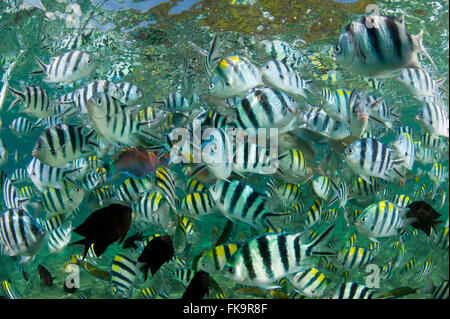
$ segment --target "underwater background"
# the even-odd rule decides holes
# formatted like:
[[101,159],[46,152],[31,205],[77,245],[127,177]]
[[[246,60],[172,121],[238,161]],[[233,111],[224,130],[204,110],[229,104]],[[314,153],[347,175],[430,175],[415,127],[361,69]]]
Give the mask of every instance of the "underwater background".
[[[376,5],[384,15],[399,16],[404,15],[407,31],[414,35],[424,29],[424,45],[437,66],[437,71],[433,71],[433,79],[448,78],[444,85],[447,89],[446,107],[448,111],[449,1],[381,1],[285,0],[161,1],[157,0],[143,1],[23,1],[28,7],[21,7],[22,1],[5,0],[0,3],[0,15],[2,75],[21,48],[26,50],[25,57],[17,63],[8,85],[17,88],[24,84],[43,86],[51,96],[59,96],[81,85],[60,86],[42,82],[41,77],[28,75],[38,67],[33,56],[41,57],[48,62],[49,58],[69,51],[64,48],[64,41],[83,29],[93,31],[83,39],[82,50],[90,54],[96,62],[96,68],[85,82],[95,79],[106,79],[116,82],[131,82],[140,88],[144,96],[142,104],[150,104],[155,100],[163,100],[179,82],[183,59],[187,57],[196,75],[196,86],[206,92],[209,82],[204,72],[203,58],[192,44],[207,50],[214,35],[220,35],[221,54],[237,54],[247,57],[257,65],[263,65],[270,57],[258,44],[264,40],[284,40],[301,53],[299,68],[303,77],[330,88],[358,88],[396,101],[402,125],[411,126],[417,133],[422,129],[413,118],[420,104],[394,79],[380,79],[381,86],[377,88],[370,82],[339,67],[332,60],[333,49],[340,34],[347,24],[365,13],[369,5]],[[97,278],[80,267],[80,287],[75,294],[64,291],[63,284],[69,274],[66,267],[72,255],[82,253],[80,246],[67,246],[60,254],[50,254],[45,241],[32,264],[21,264],[14,258],[0,255],[0,281],[8,280],[17,295],[23,298],[112,298],[109,281]],[[448,245],[442,248],[435,244],[435,238],[444,228],[449,216],[448,185],[448,157],[439,161],[447,170],[447,177],[442,186],[446,195],[441,206],[436,201],[431,204],[442,215],[436,231],[430,238],[420,230],[413,235],[410,227],[405,242],[405,255],[402,262],[387,279],[381,280],[379,290],[386,292],[398,287],[425,288],[430,285],[430,277],[435,286],[447,279],[447,299],[449,266]],[[19,138],[7,126],[20,115],[15,108],[7,112],[7,107],[14,99],[9,93],[0,114],[1,124],[0,136],[9,153],[8,161],[1,168],[8,176],[17,168],[25,168],[32,158],[31,151],[38,135],[33,133]],[[213,228],[223,229],[228,219],[218,213],[193,221],[194,233],[189,241],[191,245],[186,256],[189,262],[203,250],[211,248]],[[398,193],[412,197],[423,184],[432,185],[429,177],[424,174],[402,186],[397,183],[389,184],[387,193],[391,199]],[[227,293],[227,298],[262,298],[261,291],[253,290],[236,293],[242,287],[220,275],[214,275],[215,282]],[[368,274],[363,268],[350,270],[347,274],[329,273],[328,291],[332,292],[342,281],[364,283]],[[380,239],[382,247],[372,263],[381,268],[388,265],[397,252],[393,246],[398,237]],[[337,247],[341,249],[357,230],[340,216],[333,231]],[[146,280],[137,280],[130,298],[143,298],[141,290],[148,287],[161,288],[161,276],[156,275]],[[186,288],[166,270],[164,279],[170,298],[180,298]],[[114,243],[95,263],[101,269],[109,271],[112,258],[120,251],[120,244]],[[249,240],[257,234],[251,227],[240,222],[232,235]],[[40,263],[52,274],[54,281],[51,287],[42,286],[37,267]],[[412,280],[431,254],[433,266],[429,276]],[[72,222],[75,227],[82,223],[94,209],[83,203],[81,211]],[[310,208],[317,196],[307,191],[307,185],[303,184],[303,202],[306,210]],[[254,174],[247,179],[263,193],[265,185]],[[325,144],[313,146],[317,154],[316,163],[321,163]],[[357,233],[358,246],[369,247],[371,240]],[[401,298],[432,298],[431,293],[416,293]],[[416,259],[414,270],[402,271],[412,258]],[[326,226],[325,222],[312,227],[319,234]],[[207,103],[214,103],[215,99],[206,93],[202,96]],[[430,170],[431,164],[416,164],[424,172]],[[364,209],[349,201],[349,210]],[[161,232],[156,226],[145,234]],[[207,298],[215,298],[217,291],[212,290]],[[388,143],[394,139],[394,134],[383,139]],[[422,63],[430,70],[427,60],[423,58]],[[291,225],[287,229],[294,232],[295,227]],[[178,177],[183,178],[181,170],[175,169],[179,172]],[[72,241],[80,237],[73,233]]]

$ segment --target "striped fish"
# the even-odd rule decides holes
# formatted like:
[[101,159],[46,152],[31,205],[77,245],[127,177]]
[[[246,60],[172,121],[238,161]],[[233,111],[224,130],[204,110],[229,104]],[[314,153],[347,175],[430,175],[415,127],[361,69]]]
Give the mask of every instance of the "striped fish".
[[144,222],[148,224],[161,224],[167,227],[168,225],[168,203],[165,197],[162,193],[158,192],[154,192],[144,194],[139,201],[131,205],[133,214],[132,217],[133,224],[138,223]]
[[328,282],[324,274],[314,267],[306,270],[301,271],[289,276],[289,280],[300,293],[308,297],[322,297],[326,293]]
[[423,29],[418,35],[412,35],[406,31],[405,23],[403,17],[397,18],[372,14],[370,15],[365,15],[349,23],[341,34],[334,50],[333,59],[336,63],[349,70],[357,74],[367,77],[389,77],[395,72],[405,68],[413,67],[420,68],[417,58],[417,53],[424,53],[435,67],[434,63],[424,48],[422,43],[423,35]]
[[279,165],[278,171],[285,175],[290,175],[294,177],[306,178],[307,174],[307,162],[305,157],[303,153],[298,149],[290,149],[280,154],[278,158],[278,167]]
[[193,269],[189,268],[180,268],[182,269],[178,269],[173,272],[174,278],[177,281],[181,282],[184,287],[187,287],[193,278],[196,272]]
[[148,287],[141,290],[141,293],[145,299],[155,299],[157,297],[158,291],[156,288],[150,287]]
[[445,111],[442,107],[435,103],[428,103],[428,102],[419,108],[416,114],[415,119],[423,129],[429,133],[434,136],[438,136],[449,137],[449,120],[448,116]]
[[439,248],[448,250],[449,246],[449,227],[447,222],[447,225],[443,228],[441,230],[438,236],[436,236],[434,242]]
[[161,104],[161,108],[167,111],[174,112],[190,112],[198,108],[200,104],[200,98],[197,94],[193,94],[191,99],[186,98],[181,90],[175,90],[170,92],[165,100],[159,100],[153,101]]
[[269,40],[264,40],[259,43],[264,50],[266,54],[272,57],[276,61],[281,61],[288,64],[293,65],[298,65],[304,58],[300,52],[294,49],[286,42],[278,40],[268,41]]
[[19,202],[30,200],[32,198],[36,195],[36,191],[30,186],[25,186],[21,188],[20,187],[18,195],[19,199]]
[[407,195],[400,194],[396,194],[391,202],[395,205],[399,207],[406,207],[410,204],[411,200]]
[[240,284],[256,286],[269,289],[275,285],[273,283],[289,275],[300,271],[303,266],[301,264],[307,261],[310,256],[333,256],[335,253],[325,248],[319,248],[318,246],[330,233],[335,225],[331,225],[311,243],[307,244],[302,243],[301,238],[301,233],[275,233],[263,234],[243,244],[231,257],[225,265],[222,272],[228,278]]
[[208,192],[207,188],[204,184],[197,180],[192,178],[190,178],[187,182],[185,188],[185,192],[186,194],[197,193],[206,193]]
[[7,209],[0,217],[0,246],[4,246],[5,253],[10,256],[22,256],[21,262],[30,262],[34,260],[34,256],[39,252],[45,235],[45,231],[40,226],[27,212],[19,208]]
[[4,202],[7,208],[11,209],[16,208],[20,208],[21,204],[21,202],[19,199],[19,190],[12,184],[11,180],[7,177],[5,177],[3,185],[3,196]]
[[444,167],[443,165],[439,163],[435,163],[427,173],[429,177],[433,183],[433,188],[435,193],[436,192],[438,187],[448,178],[448,168]]
[[155,184],[154,180],[152,176],[146,176],[145,178],[139,179],[131,177],[127,179],[121,184],[117,187],[115,195],[116,198],[127,203],[132,203],[137,201],[140,197],[140,196],[146,192],[149,192],[153,190]]
[[71,238],[72,230],[71,226],[71,222],[68,223],[68,224],[63,227],[59,227],[49,232],[48,241],[48,246],[49,252],[53,254],[57,254],[63,251],[63,250],[69,243]]
[[103,93],[107,94],[112,97],[119,100],[123,97],[123,93],[121,89],[114,83],[107,80],[96,80],[79,89],[74,92],[73,101],[79,110],[82,115],[88,112],[86,106],[89,99],[98,93]]
[[26,170],[22,168],[16,168],[11,175],[10,179],[12,183],[16,183],[19,184],[28,181],[28,178]]
[[300,77],[299,73],[295,71],[292,67],[280,61],[270,60],[260,68],[260,70],[264,80],[270,85],[276,88],[295,95],[299,95],[305,98],[307,98],[305,91],[306,90],[310,91],[309,85],[305,80]]
[[415,147],[414,142],[411,136],[407,133],[402,133],[392,142],[392,146],[395,151],[397,158],[405,160],[401,165],[412,171],[415,158]]
[[438,286],[433,286],[431,290],[432,298],[435,299],[449,299],[449,281],[447,280],[442,280],[441,284]]
[[333,140],[341,140],[351,135],[351,131],[349,126],[347,122],[336,121],[329,116],[322,108],[309,105],[306,106],[306,111],[303,111],[302,118],[302,122],[304,123],[301,127],[309,130]]
[[347,282],[340,285],[332,297],[332,299],[374,299],[374,291],[363,285],[353,282]]
[[302,190],[300,185],[297,185],[289,183],[281,183],[277,188],[278,195],[281,200],[290,204],[295,204],[300,202],[301,200],[302,194]]
[[353,246],[345,248],[338,253],[337,258],[339,264],[342,268],[347,270],[363,268],[373,260],[374,256],[372,250],[359,247]]
[[65,222],[65,218],[62,214],[58,214],[50,218],[45,219],[37,218],[36,220],[42,227],[46,232],[51,232],[56,229],[62,227],[63,223]]
[[[338,190],[336,185],[331,179],[326,176],[320,176],[313,178],[311,184],[316,195],[320,197],[322,199],[328,201],[328,205],[332,205],[338,198]],[[332,198],[333,192],[332,194],[332,189],[334,191],[334,195]]]
[[322,222],[329,223],[334,222],[338,219],[339,215],[339,210],[333,208],[326,211],[322,212],[321,219]]
[[323,203],[321,199],[317,198],[311,207],[309,211],[305,214],[304,221],[303,221],[305,229],[309,228],[321,221],[321,217],[323,208]]
[[333,91],[328,88],[325,88],[320,91],[320,96],[322,100],[322,108],[330,117],[336,121],[343,122],[348,122],[350,117],[349,114],[349,105],[350,97],[352,90],[346,89],[338,89]]
[[[202,161],[208,170],[208,172],[218,179],[227,179],[231,175],[233,168],[232,145],[230,137],[226,133],[224,129],[209,129],[209,135],[205,136],[204,140],[201,146]],[[171,157],[172,155],[172,149],[171,151]]]
[[49,213],[55,214],[62,213],[69,213],[75,210],[80,205],[84,198],[85,190],[72,182],[68,180],[63,180],[63,187],[59,189],[51,187],[46,188],[41,196],[42,201],[41,202],[42,208],[46,210]]
[[346,245],[348,246],[346,247],[351,247],[356,246],[357,235],[356,233],[354,234],[348,239]]
[[35,186],[42,192],[44,191],[46,187],[63,188],[63,179],[70,176],[68,175],[78,169],[64,168],[59,168],[50,166],[43,163],[36,158],[33,158],[30,162],[27,167],[27,173],[29,177]]
[[197,267],[198,270],[203,270],[211,274],[221,274],[223,268],[226,263],[234,253],[239,249],[240,243],[224,243],[226,244],[219,245],[206,251],[204,255],[198,260]]
[[24,117],[17,117],[10,123],[9,127],[14,134],[19,137],[23,136],[24,135],[28,135],[32,133],[37,126],[36,125],[36,124]]
[[43,80],[46,82],[53,83],[69,83],[74,82],[87,76],[94,69],[94,65],[88,54],[81,51],[71,51],[60,56],[51,58],[50,64],[46,64],[36,57],[36,60],[41,68],[41,70],[31,72],[30,74],[44,73],[47,77]]
[[446,77],[438,80],[434,80],[431,76],[425,69],[421,68],[407,68],[402,70],[400,74],[396,78],[397,81],[406,87],[413,97],[420,101],[425,102],[432,102],[434,97],[439,94],[439,87],[446,82]]
[[66,123],[65,118],[64,116],[54,115],[52,115],[45,118],[41,119],[40,119],[34,123],[35,126],[39,125],[40,126],[44,125],[46,129],[47,128],[53,126],[60,125]]
[[97,137],[95,130],[80,126],[62,124],[57,126],[47,128],[38,138],[32,151],[32,155],[44,164],[55,167],[65,167],[70,162],[78,158],[91,155],[99,146],[96,141]]
[[175,191],[175,177],[174,172],[167,168],[163,166],[159,166],[156,170],[155,175],[155,184],[156,188],[160,190],[171,207],[176,211],[178,198]]
[[404,272],[411,272],[414,267],[415,269],[416,263],[416,258],[414,257],[408,261],[405,265],[403,269]]
[[277,152],[272,152],[271,148],[266,148],[261,146],[257,143],[253,143],[246,141],[237,141],[234,149],[235,153],[233,160],[233,164],[232,168],[233,172],[240,174],[245,173],[253,173],[265,175],[273,174],[277,171],[277,167],[275,162],[277,158]]
[[191,217],[196,218],[202,217],[202,216],[213,213],[213,210],[215,205],[214,201],[212,197],[208,192],[201,193],[195,192],[197,193],[192,193],[187,195],[183,200],[181,204],[181,209],[186,211]]
[[372,204],[365,208],[355,222],[355,226],[359,232],[374,241],[379,237],[388,237],[396,235],[400,229],[405,227],[416,220],[415,218],[403,219],[409,210],[409,208],[401,208],[388,201],[379,201],[379,202]]
[[135,120],[136,115],[134,108],[127,108],[120,101],[105,93],[97,93],[88,100],[86,107],[93,126],[100,135],[114,145],[124,144],[131,146],[138,145],[140,137],[151,138],[158,140],[158,137],[152,134],[151,130],[152,126],[158,124],[160,120],[141,122]]
[[397,170],[397,166],[404,162],[401,160],[394,160],[392,150],[380,141],[372,138],[366,138],[355,141],[344,150],[343,154],[347,164],[354,172],[362,177],[366,182],[370,184],[369,176],[378,177],[388,181],[394,180],[391,171],[392,170],[400,176],[402,176],[401,173]]
[[120,100],[123,104],[130,105],[135,105],[139,100],[143,98],[143,94],[141,90],[134,84],[127,82],[123,82],[119,83],[115,83],[122,91],[123,95],[120,99]]
[[250,91],[235,107],[236,113],[236,119],[232,122],[236,127],[245,130],[250,129],[267,128],[265,129],[278,128],[278,134],[289,132],[297,127],[297,120],[298,106],[294,100],[285,93],[273,88],[261,88]]
[[45,90],[40,87],[36,86],[25,86],[25,93],[18,90],[8,87],[11,92],[17,97],[11,104],[8,109],[8,111],[12,109],[18,102],[23,102],[23,107],[20,111],[34,117],[40,118],[44,118],[51,115],[50,101],[48,96]]
[[239,220],[244,222],[255,228],[261,228],[268,222],[267,218],[271,216],[276,216],[280,214],[270,213],[266,208],[266,198],[261,194],[256,191],[250,186],[238,180],[230,182],[225,180],[218,180],[215,185],[211,186],[209,189],[210,193],[216,204],[216,207],[228,218],[232,220]]
[[137,263],[136,257],[128,255],[124,253],[119,253],[113,257],[111,264],[110,276],[110,283],[115,297],[126,298],[130,297],[138,274]]
[[415,157],[415,159],[423,164],[428,164],[433,163],[440,160],[441,157],[439,151],[430,147],[426,147],[421,141],[414,141]]
[[431,253],[430,256],[426,259],[424,263],[421,267],[417,272],[415,278],[415,279],[419,280],[426,276],[428,276],[433,268],[433,262],[431,258]]
[[201,125],[205,127],[218,128],[224,128],[226,124],[227,118],[219,113],[215,110],[205,110],[197,116],[196,116],[195,120],[197,120],[201,121]]
[[215,37],[212,42],[210,51],[207,57],[205,66],[209,82],[208,90],[210,95],[220,98],[227,98],[244,95],[249,90],[263,84],[261,74],[258,68],[250,62],[248,58],[241,56],[229,56],[219,61],[218,65],[213,71],[212,64],[216,59],[214,58],[217,41],[217,37]]

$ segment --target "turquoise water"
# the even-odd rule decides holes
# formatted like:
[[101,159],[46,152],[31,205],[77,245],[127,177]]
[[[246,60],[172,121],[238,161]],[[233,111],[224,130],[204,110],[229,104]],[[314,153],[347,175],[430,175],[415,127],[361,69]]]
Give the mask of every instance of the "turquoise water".
[[[11,74],[9,85],[15,89],[25,85],[38,85],[46,89],[50,97],[56,98],[96,79],[108,79],[114,82],[128,81],[137,85],[144,94],[142,105],[153,105],[152,101],[164,99],[179,83],[183,60],[187,58],[195,74],[195,83],[206,104],[212,107],[224,102],[207,94],[208,81],[205,75],[202,56],[196,48],[208,49],[213,35],[220,35],[220,55],[238,54],[247,57],[259,67],[271,58],[257,45],[264,40],[284,40],[304,56],[297,68],[305,79],[311,79],[318,88],[357,88],[385,98],[390,105],[398,105],[396,112],[400,114],[401,123],[412,127],[419,136],[422,131],[414,117],[421,104],[412,98],[411,94],[394,79],[380,79],[381,88],[372,88],[365,79],[341,68],[332,62],[331,53],[340,33],[347,24],[363,14],[369,4],[376,4],[383,14],[398,16],[405,15],[406,28],[412,35],[424,30],[424,45],[438,67],[435,71],[425,57],[420,63],[431,73],[434,79],[449,78],[448,1],[333,1],[329,0],[294,1],[281,5],[276,1],[42,1],[29,1],[37,6],[20,10],[20,1],[3,1],[0,5],[0,27],[4,36],[0,48],[3,74],[20,50],[26,50]],[[80,286],[78,293],[68,294],[61,288],[68,274],[64,269],[71,255],[82,253],[79,246],[68,246],[59,254],[49,254],[46,240],[32,263],[23,265],[9,256],[0,256],[0,281],[8,280],[18,295],[24,298],[80,298],[80,292],[88,298],[112,298],[108,282],[94,277],[84,270],[80,269]],[[421,231],[413,238],[411,226],[405,244],[405,257],[389,278],[381,281],[379,291],[384,292],[403,286],[415,288],[428,286],[430,276],[435,286],[448,279],[449,265],[448,249],[437,248],[433,235],[429,238]],[[28,75],[38,67],[33,56],[38,56],[48,62],[49,58],[69,51],[62,41],[87,30],[92,30],[79,48],[93,56],[97,67],[88,77],[71,85],[56,85],[42,81],[42,76]],[[8,127],[11,121],[19,116],[28,116],[19,113],[17,107],[7,111],[14,98],[9,92],[0,113],[2,126],[0,136],[10,155],[7,162],[0,169],[9,175],[17,168],[26,168],[32,157],[31,151],[38,135],[33,133],[17,138]],[[227,220],[220,212],[198,220],[192,219],[195,231],[189,241],[191,246],[186,256],[190,263],[202,250],[211,248],[212,228],[216,225],[221,231]],[[397,182],[387,185],[389,201],[396,194],[405,194],[416,200],[426,200],[412,196],[423,184],[430,186],[432,182],[428,176],[420,173],[430,171],[431,164],[423,165],[416,162],[411,175],[420,177],[418,181],[411,181],[401,188]],[[340,273],[324,272],[329,282],[326,296],[330,295],[342,281],[364,283],[368,274],[363,269],[350,271],[347,277]],[[333,159],[326,163],[324,157],[330,149],[325,145],[308,141],[315,153],[315,159],[308,159],[308,167],[322,166],[324,170],[345,166]],[[347,227],[341,211],[332,236],[336,238],[336,249],[342,249],[350,237],[358,231],[354,226]],[[398,240],[398,236],[381,239],[382,249],[373,262],[379,267],[387,266],[396,253],[391,244]],[[448,173],[442,187],[447,195],[443,205],[436,201],[430,203],[441,215],[436,234],[441,232],[449,216]],[[214,279],[230,298],[258,298],[236,292],[242,287],[220,275],[214,275]],[[171,298],[180,298],[185,289],[167,270],[162,270]],[[162,288],[160,275],[144,281],[140,278],[134,287],[131,298],[142,298],[141,289],[149,287]],[[104,255],[96,261],[99,268],[109,271],[112,258],[121,249],[117,243],[110,246]],[[235,242],[242,232],[246,241],[261,233],[239,222],[229,240]],[[55,277],[53,287],[42,287],[37,270],[38,263],[44,265]],[[412,279],[431,253],[433,257],[433,268],[430,275],[418,280]],[[302,202],[308,211],[316,197],[302,180],[303,193]],[[82,205],[83,210],[71,223],[75,226],[81,224],[94,209],[86,205],[87,197]],[[247,180],[263,193],[266,178],[254,174]],[[371,240],[357,233],[357,246],[369,247]],[[295,223],[279,225],[286,231],[300,231],[298,219]],[[415,257],[417,262],[412,272],[403,272],[404,264]],[[430,293],[408,295],[403,298],[432,298]],[[382,137],[384,143],[389,143],[396,138],[391,131]],[[351,201],[346,205],[349,210],[364,209],[368,204],[361,207]],[[318,234],[326,228],[327,223],[320,223],[312,227]],[[178,165],[174,168],[182,185],[185,180]],[[144,233],[164,232],[162,228],[152,227]],[[30,279],[26,282],[19,268],[29,273]],[[448,169],[448,156],[438,162]],[[444,85],[447,89],[445,105],[448,112],[448,79]],[[307,101],[317,105],[317,96],[311,96]],[[183,191],[177,190],[179,198],[185,197]],[[212,290],[208,298],[214,298],[216,291]],[[72,242],[80,237],[73,233]],[[348,177],[348,185],[354,180]],[[376,136],[382,134],[374,130]],[[33,185],[29,182],[20,185]],[[286,293],[293,289],[289,286]],[[338,208],[336,204],[329,208]]]

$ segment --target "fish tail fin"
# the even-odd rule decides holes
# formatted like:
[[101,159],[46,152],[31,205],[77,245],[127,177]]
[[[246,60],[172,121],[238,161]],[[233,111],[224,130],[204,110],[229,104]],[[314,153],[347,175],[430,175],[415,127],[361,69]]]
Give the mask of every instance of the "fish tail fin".
[[13,107],[22,100],[22,102],[25,98],[25,95],[21,92],[17,90],[12,88],[13,87],[8,86],[7,88],[17,97],[11,104],[8,108],[7,111],[10,111],[12,108]]
[[430,55],[428,53],[423,45],[423,37],[424,31],[423,29],[418,33],[420,34],[415,35],[418,47],[423,54],[427,57],[435,69],[437,70],[437,67]]
[[41,68],[40,70],[36,70],[29,73],[30,74],[40,74],[47,73],[48,65],[47,65],[41,60],[36,56],[35,57],[37,63],[38,63]]
[[321,234],[311,243],[307,245],[305,251],[305,255],[303,255],[307,257],[312,256],[336,256],[336,252],[330,248],[324,247],[321,245],[331,232],[335,226],[335,224],[332,224]]
[[78,245],[82,245],[83,247],[83,251],[82,260],[84,260],[87,254],[88,250],[88,249],[91,245],[92,244],[91,240],[87,238],[84,238],[80,240],[69,244],[69,246]]

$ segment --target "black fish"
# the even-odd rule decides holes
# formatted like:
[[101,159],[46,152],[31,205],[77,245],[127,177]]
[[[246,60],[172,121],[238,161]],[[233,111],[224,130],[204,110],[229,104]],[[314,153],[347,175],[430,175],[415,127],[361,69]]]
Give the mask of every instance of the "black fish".
[[138,259],[138,263],[139,262],[145,263],[142,269],[144,272],[144,280],[147,280],[148,269],[150,269],[152,276],[156,273],[163,264],[169,261],[173,258],[175,251],[174,247],[173,242],[170,236],[166,235],[162,235],[151,240],[145,247]]
[[39,264],[38,266],[37,266],[41,281],[46,286],[52,286],[53,284],[53,277],[52,277],[50,272],[43,266]]
[[436,225],[442,222],[435,220],[441,216],[441,215],[433,209],[430,205],[423,201],[416,201],[407,206],[410,210],[406,215],[407,218],[412,218],[414,217],[418,219],[410,225],[416,229],[420,229],[428,235],[429,237],[431,228],[436,229]]
[[124,240],[122,247],[124,249],[130,248],[137,249],[138,247],[135,243],[135,241],[141,241],[147,237],[142,235],[144,234],[141,232],[137,232],[137,233],[131,236]]
[[209,293],[210,277],[208,273],[202,270],[196,272],[190,283],[186,289],[181,299],[189,300],[193,300],[202,299],[205,295]]
[[94,252],[98,257],[101,256],[110,245],[118,240],[120,244],[125,238],[131,224],[131,208],[127,206],[119,204],[112,204],[95,211],[79,226],[72,231],[86,238],[70,244],[71,245],[80,244],[84,246],[83,253],[83,260],[90,246],[94,243]]

